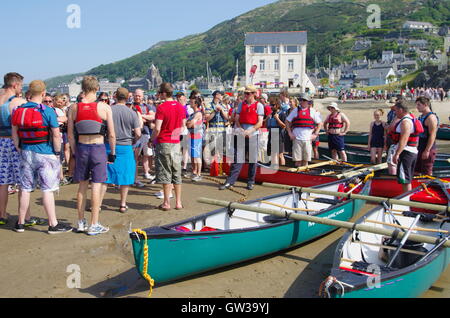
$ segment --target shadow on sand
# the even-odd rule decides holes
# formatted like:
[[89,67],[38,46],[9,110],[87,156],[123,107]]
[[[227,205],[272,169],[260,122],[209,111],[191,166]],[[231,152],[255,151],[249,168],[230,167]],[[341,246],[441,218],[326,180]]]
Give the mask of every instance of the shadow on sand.
[[[309,263],[286,292],[284,296],[286,298],[319,298],[318,293],[320,285],[329,275],[332,267],[333,259],[336,248],[340,240],[337,240],[324,249],[312,260]],[[288,258],[297,257],[289,255]]]

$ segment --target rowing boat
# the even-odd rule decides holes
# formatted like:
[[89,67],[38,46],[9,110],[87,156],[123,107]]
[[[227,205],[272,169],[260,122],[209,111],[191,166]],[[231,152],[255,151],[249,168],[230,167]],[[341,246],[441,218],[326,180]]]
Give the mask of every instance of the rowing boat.
[[[442,246],[449,238],[450,225],[444,213],[436,214],[432,211],[420,210],[400,205],[387,206],[380,205],[358,220],[356,224],[374,226],[378,228],[403,231],[405,235],[402,240],[377,234],[359,231],[350,231],[345,234],[337,246],[330,277],[322,284],[320,289],[322,296],[341,298],[407,298],[420,297],[440,276],[450,262],[450,254],[447,248]],[[444,184],[432,181],[424,187],[420,187],[399,197],[401,201],[423,202],[449,206],[449,189]],[[434,237],[436,241],[434,244],[409,241],[407,235],[418,234]]]
[[[371,164],[371,159],[370,153],[366,148],[354,146],[350,146],[346,145],[347,162],[357,164]],[[450,167],[450,154],[444,154],[440,153],[442,154],[437,154],[435,164],[434,162],[434,167]],[[331,157],[331,151],[326,147],[319,147],[319,153],[322,158],[327,158],[324,156]],[[383,156],[386,158],[386,155]]]
[[440,140],[450,140],[450,126],[448,125],[441,125],[438,130],[436,138]]
[[[327,234],[336,229],[335,227],[291,220],[287,218],[277,218],[254,212],[222,208],[212,212],[164,226],[153,227],[143,230],[134,230],[130,233],[136,266],[140,274],[150,280],[146,273],[157,283],[175,280],[278,252],[304,243]],[[247,202],[246,205],[258,207],[268,207],[282,211],[312,215],[322,218],[327,218],[339,220],[348,220],[358,213],[364,204],[363,200],[341,200],[333,196],[321,195],[311,198],[308,193],[299,193],[292,191]],[[369,193],[371,182],[363,182],[347,179],[316,187],[333,191]]]
[[[258,163],[255,181],[258,183],[265,183],[284,184],[294,186],[307,187],[311,187],[336,181],[339,179],[335,176],[342,171],[343,167],[334,165],[326,166],[302,172],[295,172],[287,170],[278,169]],[[394,176],[388,175],[387,171],[379,171],[372,180],[371,190],[370,195],[375,196],[393,198],[403,193],[403,189]],[[442,180],[450,182],[450,171],[442,169],[435,169],[434,176],[442,178]],[[247,180],[248,176],[248,165],[245,164],[239,176],[240,180]],[[425,176],[414,180],[412,184],[413,188],[419,186],[421,183],[429,181]],[[224,165],[224,172],[229,174],[229,169],[228,165]],[[350,166],[347,166],[348,171],[354,169]]]

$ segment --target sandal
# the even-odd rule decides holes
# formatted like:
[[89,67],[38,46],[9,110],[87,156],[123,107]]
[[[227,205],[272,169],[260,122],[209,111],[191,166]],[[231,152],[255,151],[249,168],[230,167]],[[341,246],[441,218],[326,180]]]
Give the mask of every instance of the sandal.
[[125,213],[129,210],[128,206],[120,206],[119,211],[121,213]]
[[184,208],[184,206],[179,207],[181,208],[174,208],[177,210],[183,210]]
[[170,208],[164,208],[162,203],[159,207],[158,205],[158,209],[164,211],[169,211],[172,209]]

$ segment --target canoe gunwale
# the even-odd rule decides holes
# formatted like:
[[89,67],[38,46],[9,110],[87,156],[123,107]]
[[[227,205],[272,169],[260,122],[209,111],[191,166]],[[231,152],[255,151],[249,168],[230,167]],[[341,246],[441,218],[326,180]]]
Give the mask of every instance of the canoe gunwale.
[[[435,260],[445,251],[446,247],[441,247],[425,258],[409,266],[390,272],[383,272],[381,276],[380,283],[392,280],[417,271],[432,263]],[[348,230],[342,237],[339,242],[334,254],[333,263],[330,275],[339,279],[343,272],[339,269],[341,262],[341,258],[343,250],[350,238],[353,234],[353,230]],[[367,276],[362,276],[358,277],[354,275],[355,279],[347,283],[352,284],[353,288],[345,287],[345,292],[352,292],[368,288],[367,283]],[[378,206],[370,210],[356,221],[355,224],[361,224],[368,218],[368,216],[378,212],[382,207]],[[401,199],[414,193],[418,188],[414,189],[395,198],[396,199]]]
[[[204,220],[209,217],[227,211],[227,208],[220,208],[210,212],[192,217],[190,218],[165,225],[146,228],[142,230],[147,232],[147,239],[158,239],[194,237],[201,236],[210,236],[242,233],[255,231],[283,226],[299,221],[288,219],[274,223],[268,223],[258,226],[254,226],[246,228],[227,230],[219,230],[212,232],[178,232],[171,229],[177,226],[188,223],[195,223],[200,220]],[[339,204],[331,205],[313,216],[319,217],[343,206],[351,204],[356,200],[351,198],[350,200],[342,201]],[[248,201],[243,204],[252,204],[261,201],[265,201],[282,196],[292,195],[292,192],[283,192],[285,193],[274,194],[266,197]],[[311,188],[321,188],[325,186],[338,184],[350,181],[351,178],[347,179],[339,180],[329,183],[315,186]],[[143,240],[145,236],[132,232],[129,235],[132,240]],[[157,229],[162,229],[168,232],[166,233],[153,233],[149,230],[154,230]],[[371,185],[371,180],[363,186],[362,192],[366,191]]]

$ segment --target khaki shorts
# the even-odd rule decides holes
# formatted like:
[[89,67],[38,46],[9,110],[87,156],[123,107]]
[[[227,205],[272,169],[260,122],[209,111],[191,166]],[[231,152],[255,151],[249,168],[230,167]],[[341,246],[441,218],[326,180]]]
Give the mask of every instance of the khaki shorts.
[[312,159],[312,145],[311,141],[307,141],[295,140],[293,142],[293,147],[292,151],[293,157],[293,161],[297,162],[302,161],[306,161],[310,162]]
[[179,144],[161,143],[163,144],[157,144],[156,149],[155,165],[156,167],[156,183],[161,184],[182,184],[182,160],[181,145]]

